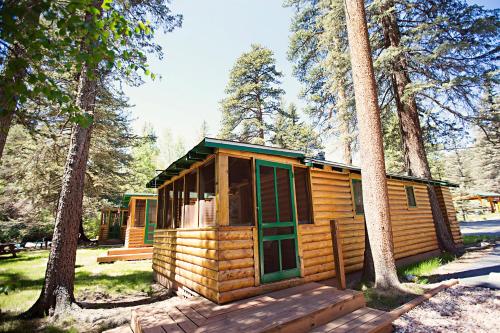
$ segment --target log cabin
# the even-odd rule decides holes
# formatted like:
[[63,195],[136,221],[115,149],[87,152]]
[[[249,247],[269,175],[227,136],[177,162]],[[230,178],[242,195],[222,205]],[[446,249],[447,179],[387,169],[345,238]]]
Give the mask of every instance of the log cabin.
[[106,206],[101,209],[101,215],[99,233],[98,241],[100,245],[113,244],[118,244],[123,243],[124,239],[124,232],[123,225],[126,229],[126,222],[128,214],[128,209],[120,207]]
[[[157,229],[154,236],[153,253],[154,279],[168,288],[201,295],[219,304],[305,283],[333,278],[339,272],[354,272],[362,269],[365,238],[361,170],[356,167],[308,157],[299,151],[209,138],[205,138],[185,155],[156,176],[146,186],[158,189]],[[439,248],[427,190],[428,184],[438,188],[439,200],[454,240],[459,245],[462,241],[449,190],[453,184],[443,181],[387,174],[394,251],[396,259],[404,259],[419,255],[437,255]],[[337,251],[332,244],[338,244]],[[337,227],[332,229],[332,221]]]
[[101,244],[116,244],[111,241],[117,238],[110,238],[113,230],[113,237],[119,236],[119,240],[124,244],[124,248],[109,250],[106,255],[97,258],[97,262],[112,262],[120,260],[131,260],[150,259],[152,256],[152,250],[153,238],[156,227],[157,195],[150,193],[126,193],[122,196],[119,208],[108,209],[111,213],[109,220],[114,221],[120,221],[116,223],[101,224],[100,236],[102,234],[103,241],[99,238]]

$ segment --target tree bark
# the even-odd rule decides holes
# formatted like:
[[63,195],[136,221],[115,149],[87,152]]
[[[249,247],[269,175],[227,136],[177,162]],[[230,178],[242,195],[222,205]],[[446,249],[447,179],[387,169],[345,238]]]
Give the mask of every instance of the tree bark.
[[[27,317],[40,317],[46,315],[52,315],[67,312],[75,302],[74,291],[75,266],[79,227],[82,216],[82,207],[84,191],[84,183],[92,129],[92,125],[84,127],[79,124],[74,124],[72,130],[71,138],[62,181],[62,186],[58,206],[51,249],[47,265],[44,283],[40,296],[33,306],[23,315]],[[79,76],[76,104],[80,111],[91,117],[94,117],[95,102],[97,91],[97,68],[84,65]],[[85,47],[81,52],[92,52],[91,47]],[[92,20],[92,14],[86,13],[86,21]],[[101,0],[93,4],[97,8],[101,8]]]
[[366,220],[364,220],[365,238],[365,245],[363,265],[362,276],[361,278],[363,281],[372,282],[375,280],[375,274],[373,258],[371,251],[370,243],[367,229]]
[[[2,158],[5,145],[9,131],[12,124],[13,116],[14,114],[13,110],[9,110],[3,109],[5,110],[0,111],[0,162]],[[0,90],[0,100],[3,100],[2,92]]]
[[375,287],[381,289],[400,289],[400,284],[397,277],[393,249],[388,196],[379,105],[378,106],[377,92],[367,28],[364,4],[364,0],[345,0],[346,17],[354,86],[356,106],[359,128],[359,132],[362,174],[363,178],[363,200],[366,222],[370,245],[373,257],[375,274]]
[[[400,54],[392,63],[392,69],[391,78],[399,121],[401,134],[402,138],[405,167],[409,175],[428,179],[432,179],[431,172],[424,144],[418,109],[414,94],[405,95],[406,87],[412,83],[408,73],[408,63],[404,54]],[[454,243],[449,226],[444,218],[443,213],[440,207],[436,191],[432,185],[428,185],[427,188],[434,222],[439,243],[442,249],[455,254],[457,250]],[[382,24],[385,42],[385,47],[400,47],[400,32],[396,16],[392,10],[394,10],[394,2],[391,0],[387,0],[381,8],[383,12]]]
[[341,123],[340,127],[342,140],[343,152],[343,161],[345,164],[352,165],[352,138],[350,134],[350,124],[349,120],[350,116],[349,114],[347,98],[345,90],[345,80],[341,80],[343,81],[339,82],[337,95],[339,100],[339,116]]

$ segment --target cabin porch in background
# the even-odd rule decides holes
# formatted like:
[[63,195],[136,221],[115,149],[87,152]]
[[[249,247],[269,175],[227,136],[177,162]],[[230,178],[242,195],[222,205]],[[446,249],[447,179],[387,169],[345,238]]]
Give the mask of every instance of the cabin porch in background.
[[[119,260],[133,260],[150,259],[152,256],[152,248],[153,238],[156,226],[157,195],[149,193],[125,193],[121,200],[122,214],[119,215],[122,222],[120,231],[122,239],[124,242],[124,247],[120,249],[113,249],[108,251],[107,255],[97,258],[97,262],[111,262]],[[117,215],[121,212],[116,212]]]

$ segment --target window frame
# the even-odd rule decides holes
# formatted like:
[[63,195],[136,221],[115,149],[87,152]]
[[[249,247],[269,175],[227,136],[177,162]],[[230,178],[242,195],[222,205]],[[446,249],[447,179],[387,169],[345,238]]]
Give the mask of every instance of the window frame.
[[[365,215],[364,210],[364,205],[362,195],[362,179],[358,178],[351,178],[350,181],[351,190],[352,196],[352,200],[353,210],[355,214],[355,216],[363,216]],[[354,187],[354,183],[358,181],[361,185],[361,202],[363,209],[362,213],[357,211],[356,202],[356,192]]]
[[[297,225],[308,225],[315,224],[314,211],[314,207],[312,195],[311,172],[310,168],[306,166],[296,165],[292,165],[293,173],[292,172],[293,182],[293,187],[295,202],[296,213]],[[305,170],[306,174],[306,187],[308,191],[309,211],[310,221],[306,223],[300,223],[298,214],[299,214],[297,195],[296,183],[295,170],[300,169]]]
[[[418,208],[418,203],[415,194],[415,190],[413,185],[404,185],[405,192],[407,204],[408,209],[413,209]],[[408,189],[411,189],[411,192],[413,197],[414,205],[411,205],[410,203],[410,199],[408,193]]]

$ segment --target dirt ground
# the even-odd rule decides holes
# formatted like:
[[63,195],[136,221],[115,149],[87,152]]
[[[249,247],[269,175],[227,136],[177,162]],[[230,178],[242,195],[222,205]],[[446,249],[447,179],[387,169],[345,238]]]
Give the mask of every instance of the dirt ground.
[[394,321],[395,332],[400,333],[420,332],[422,333],[445,332],[478,333],[483,332],[487,333],[500,332],[499,320],[500,316],[500,291],[484,288],[474,288],[457,285],[441,292],[427,301],[423,303]]

